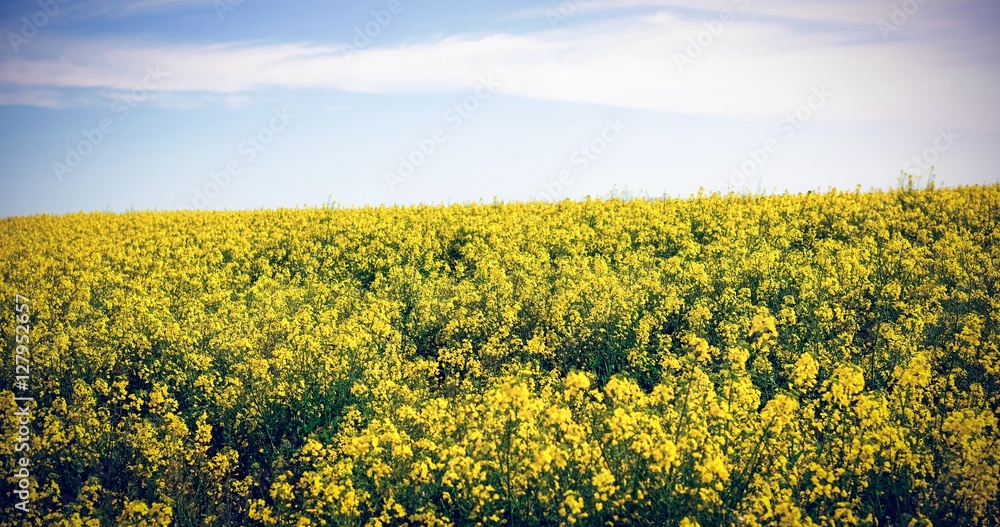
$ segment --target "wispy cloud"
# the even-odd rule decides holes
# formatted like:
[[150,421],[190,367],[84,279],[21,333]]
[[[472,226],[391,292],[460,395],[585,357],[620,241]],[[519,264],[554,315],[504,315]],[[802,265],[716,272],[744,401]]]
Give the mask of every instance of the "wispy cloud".
[[[744,19],[729,23],[710,48],[682,73],[675,66],[674,59],[704,28],[703,23],[667,10],[556,30],[519,34],[500,33],[483,37],[463,35],[392,47],[374,47],[356,52],[348,60],[335,43],[260,44],[240,42],[203,46],[167,43],[155,46],[99,39],[60,42],[61,52],[18,56],[0,62],[0,103],[52,105],[53,93],[62,89],[87,89],[115,93],[133,89],[149,67],[160,67],[172,72],[158,89],[166,93],[188,93],[248,96],[270,88],[326,88],[356,92],[383,93],[459,91],[475,84],[479,75],[492,75],[499,81],[501,93],[540,100],[596,104],[678,113],[743,118],[771,118],[793,109],[813,86],[823,85],[836,94],[822,118],[834,121],[958,126],[994,130],[1000,127],[1000,86],[995,65],[970,55],[960,59],[941,45],[912,38],[883,42],[875,30],[875,10],[852,1],[841,5],[827,2],[828,11],[808,15],[860,24],[867,19],[874,36],[859,38],[856,32],[838,30],[810,33],[780,20]],[[694,0],[635,0],[629,5],[658,7],[693,7]],[[806,8],[770,8],[783,17],[807,13]],[[607,9],[612,3],[603,0],[582,3],[585,9]],[[135,4],[177,3],[184,0],[147,0]],[[42,89],[37,101],[29,101],[28,89]]]
[[101,18],[121,18],[140,15],[155,14],[163,13],[167,11],[197,7],[207,10],[212,10],[212,0],[125,0],[121,1],[103,0],[75,0],[67,4],[66,8],[69,13],[82,19]]
[[147,10],[155,10],[167,8],[173,8],[181,6],[199,5],[203,6],[207,3],[203,0],[135,0],[137,1],[127,2],[121,9],[126,12],[133,12]]
[[557,0],[548,5],[529,8],[513,13],[511,18],[522,18],[545,17],[557,13],[563,16],[569,15],[631,10],[666,11],[707,15],[717,14],[724,9],[744,11],[747,17],[761,17],[830,23],[873,24],[887,10],[884,5],[862,0],[802,0],[795,2],[763,2],[758,0]]
[[21,90],[11,89],[0,91],[0,105],[5,106],[12,106],[16,105],[29,106],[33,106],[52,109],[56,109],[68,107],[71,103],[62,91],[53,89],[41,89],[35,88],[28,90]]

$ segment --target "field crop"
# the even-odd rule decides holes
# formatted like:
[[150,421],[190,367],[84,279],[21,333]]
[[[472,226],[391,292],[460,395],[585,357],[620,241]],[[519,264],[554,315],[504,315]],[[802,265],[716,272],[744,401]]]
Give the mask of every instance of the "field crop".
[[378,208],[44,215],[0,219],[3,367],[0,377],[2,525],[295,525],[380,526],[401,525],[995,525],[999,522],[1000,304],[999,186],[924,189],[906,185],[893,191],[766,196],[700,195],[693,198]]

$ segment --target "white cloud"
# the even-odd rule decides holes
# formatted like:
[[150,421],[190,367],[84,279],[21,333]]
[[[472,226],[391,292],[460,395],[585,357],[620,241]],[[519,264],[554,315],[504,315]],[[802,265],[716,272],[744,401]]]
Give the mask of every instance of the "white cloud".
[[[151,46],[119,41],[80,41],[63,43],[62,53],[52,56],[19,56],[0,63],[0,103],[11,100],[9,93],[35,87],[46,90],[36,104],[51,104],[53,88],[86,88],[120,93],[140,84],[148,67],[161,67],[171,73],[157,89],[169,92],[246,96],[267,88],[329,88],[355,92],[386,93],[458,91],[477,84],[479,75],[493,75],[500,83],[500,93],[542,100],[596,104],[689,114],[756,119],[775,119],[803,103],[811,87],[824,85],[836,95],[816,118],[838,122],[950,126],[995,130],[1000,128],[1000,86],[996,64],[961,56],[931,41],[899,38],[884,43],[871,22],[872,38],[858,38],[857,33],[831,30],[812,35],[780,22],[741,17],[742,13],[708,44],[699,57],[679,71],[674,59],[705,29],[704,24],[663,11],[656,14],[518,35],[502,33],[484,37],[455,36],[435,41],[357,51],[348,60],[336,45],[231,43],[200,47],[188,45]],[[827,2],[829,17],[856,22],[871,16],[857,1],[840,6]],[[629,3],[676,7],[694,5],[693,0],[644,1]],[[602,0],[587,3],[593,10],[608,4]],[[796,7],[782,7],[783,16],[796,13]]]
[[64,97],[58,90],[46,89],[37,89],[29,91],[0,91],[0,105],[20,105],[35,106],[44,108],[55,109],[63,108],[67,106],[67,102]]
[[81,19],[104,18],[110,19],[123,18],[131,16],[155,13],[162,13],[169,10],[198,7],[213,13],[212,0],[74,0],[66,4],[64,9],[68,12]]
[[[868,0],[799,0],[795,2],[770,2],[759,0],[553,0],[546,5],[523,10],[513,14],[510,18],[543,18],[557,14],[567,18],[579,14],[641,9],[660,11],[681,11],[696,12],[708,18],[716,15],[724,9],[741,12],[750,17],[765,17],[827,23],[844,23],[874,26],[879,18],[884,18],[891,10],[891,3],[874,3]],[[957,0],[963,2],[972,0]]]

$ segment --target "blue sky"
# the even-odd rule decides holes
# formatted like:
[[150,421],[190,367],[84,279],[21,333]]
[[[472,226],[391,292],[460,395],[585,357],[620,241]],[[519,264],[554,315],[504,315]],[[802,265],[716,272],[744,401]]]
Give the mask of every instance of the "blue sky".
[[580,198],[628,189],[632,194],[686,196],[699,191],[771,192],[892,187],[903,170],[927,178],[933,164],[939,185],[1000,183],[1000,4],[992,0],[800,0],[582,0],[451,2],[418,0],[334,1],[178,0],[38,0],[3,3],[0,9],[0,179],[0,216],[97,210],[271,208],[338,203],[345,206]]

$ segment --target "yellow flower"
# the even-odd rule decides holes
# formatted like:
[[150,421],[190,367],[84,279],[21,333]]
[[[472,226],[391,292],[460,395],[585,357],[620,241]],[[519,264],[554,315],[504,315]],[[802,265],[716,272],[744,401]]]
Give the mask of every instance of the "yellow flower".
[[817,376],[819,371],[819,364],[810,353],[805,352],[796,360],[792,373],[792,387],[805,391],[810,389],[815,385]]

